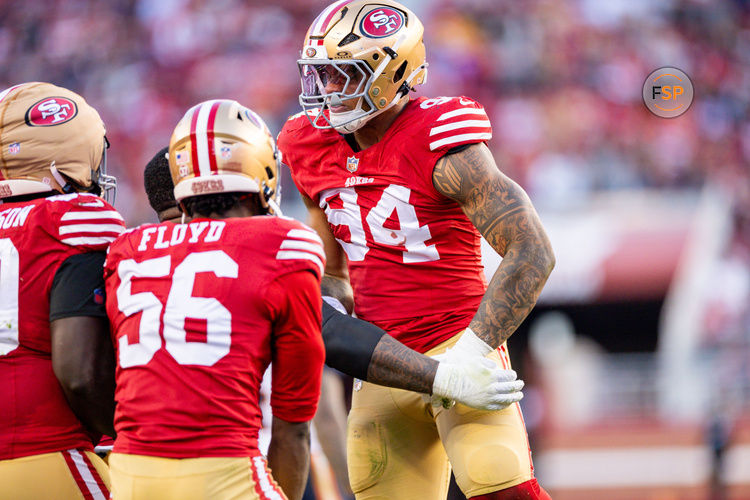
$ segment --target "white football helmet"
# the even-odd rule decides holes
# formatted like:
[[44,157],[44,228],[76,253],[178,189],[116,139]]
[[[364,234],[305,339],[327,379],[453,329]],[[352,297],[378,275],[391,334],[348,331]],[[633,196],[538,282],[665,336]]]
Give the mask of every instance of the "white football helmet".
[[392,0],[340,0],[330,5],[317,17],[308,30],[298,64],[301,76],[302,91],[298,100],[315,128],[333,128],[342,133],[354,132],[372,118],[394,105],[415,86],[425,82],[427,70],[423,40],[423,25],[412,11]]

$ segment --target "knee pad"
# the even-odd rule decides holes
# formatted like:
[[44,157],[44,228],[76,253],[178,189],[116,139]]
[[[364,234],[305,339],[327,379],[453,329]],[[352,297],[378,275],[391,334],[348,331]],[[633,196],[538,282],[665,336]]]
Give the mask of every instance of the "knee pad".
[[512,430],[503,426],[489,425],[474,422],[464,424],[452,431],[446,445],[457,483],[463,492],[468,496],[476,492],[485,492],[504,488],[527,481],[533,477],[528,447],[524,439],[510,439],[508,431]]

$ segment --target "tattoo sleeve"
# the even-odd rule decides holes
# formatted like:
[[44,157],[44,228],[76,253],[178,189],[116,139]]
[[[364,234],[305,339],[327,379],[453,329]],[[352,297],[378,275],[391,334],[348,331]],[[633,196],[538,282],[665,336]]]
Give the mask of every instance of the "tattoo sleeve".
[[470,325],[475,334],[494,347],[501,345],[516,329],[532,309],[554,265],[554,256],[547,236],[529,198],[520,186],[499,171],[487,146],[483,144],[476,144],[459,152],[446,155],[437,162],[433,172],[433,183],[438,192],[456,201],[473,224],[487,241],[504,259],[489,282],[488,288]]
[[373,352],[367,374],[367,380],[373,383],[422,393],[431,394],[434,380],[438,365],[437,361],[414,351],[399,342],[389,335],[383,335]]

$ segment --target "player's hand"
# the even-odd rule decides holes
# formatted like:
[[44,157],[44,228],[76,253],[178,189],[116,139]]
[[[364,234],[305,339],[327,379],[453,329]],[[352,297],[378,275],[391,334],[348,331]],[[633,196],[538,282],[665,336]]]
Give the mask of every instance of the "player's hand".
[[456,402],[481,410],[500,410],[522,399],[523,395],[521,391],[524,385],[523,381],[517,379],[516,371],[500,369],[491,359],[478,356],[451,358],[446,354],[434,357],[440,361],[433,384],[432,405],[450,408]]

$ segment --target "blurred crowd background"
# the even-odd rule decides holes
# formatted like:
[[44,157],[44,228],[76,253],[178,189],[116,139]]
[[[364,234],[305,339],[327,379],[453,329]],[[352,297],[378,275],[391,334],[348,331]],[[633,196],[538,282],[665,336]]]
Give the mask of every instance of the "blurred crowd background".
[[[541,308],[537,321],[520,332],[518,366],[529,383],[524,410],[540,450],[571,424],[596,425],[595,416],[634,413],[642,421],[688,425],[688,429],[708,429],[685,446],[706,444],[696,463],[707,470],[676,482],[688,488],[710,482],[746,485],[750,493],[750,446],[725,457],[750,404],[750,145],[750,1],[746,0],[403,0],[423,20],[429,65],[428,81],[416,95],[466,95],[477,99],[487,108],[495,133],[490,145],[501,168],[528,191],[552,234],[559,261]],[[298,112],[299,77],[295,62],[308,25],[327,4],[325,0],[0,0],[0,88],[27,81],[48,81],[77,91],[99,110],[108,128],[110,170],[120,181],[116,205],[130,225],[156,221],[143,193],[142,171],[149,158],[168,142],[171,130],[188,107],[210,98],[233,98],[257,111],[276,132],[288,116]],[[640,97],[644,79],[662,65],[680,68],[690,76],[696,92],[692,107],[679,118],[661,119],[647,111]],[[603,486],[554,479],[567,461],[550,451],[538,466],[559,489]],[[590,390],[591,398],[567,396],[559,381],[575,383],[597,373],[620,388],[615,393],[607,383]],[[304,212],[287,172],[283,180],[286,212],[304,218]],[[544,370],[543,363],[566,364],[573,358],[581,361],[566,376]],[[597,320],[621,317],[631,322],[619,330]],[[611,403],[610,410],[591,411],[590,401]],[[598,293],[574,293],[587,279]],[[575,320],[582,307],[595,313],[583,322]],[[686,366],[714,378],[685,375]],[[598,270],[580,271],[598,258]],[[587,408],[588,419],[568,407]],[[677,394],[673,405],[660,404]],[[602,216],[592,227],[591,214]]]

